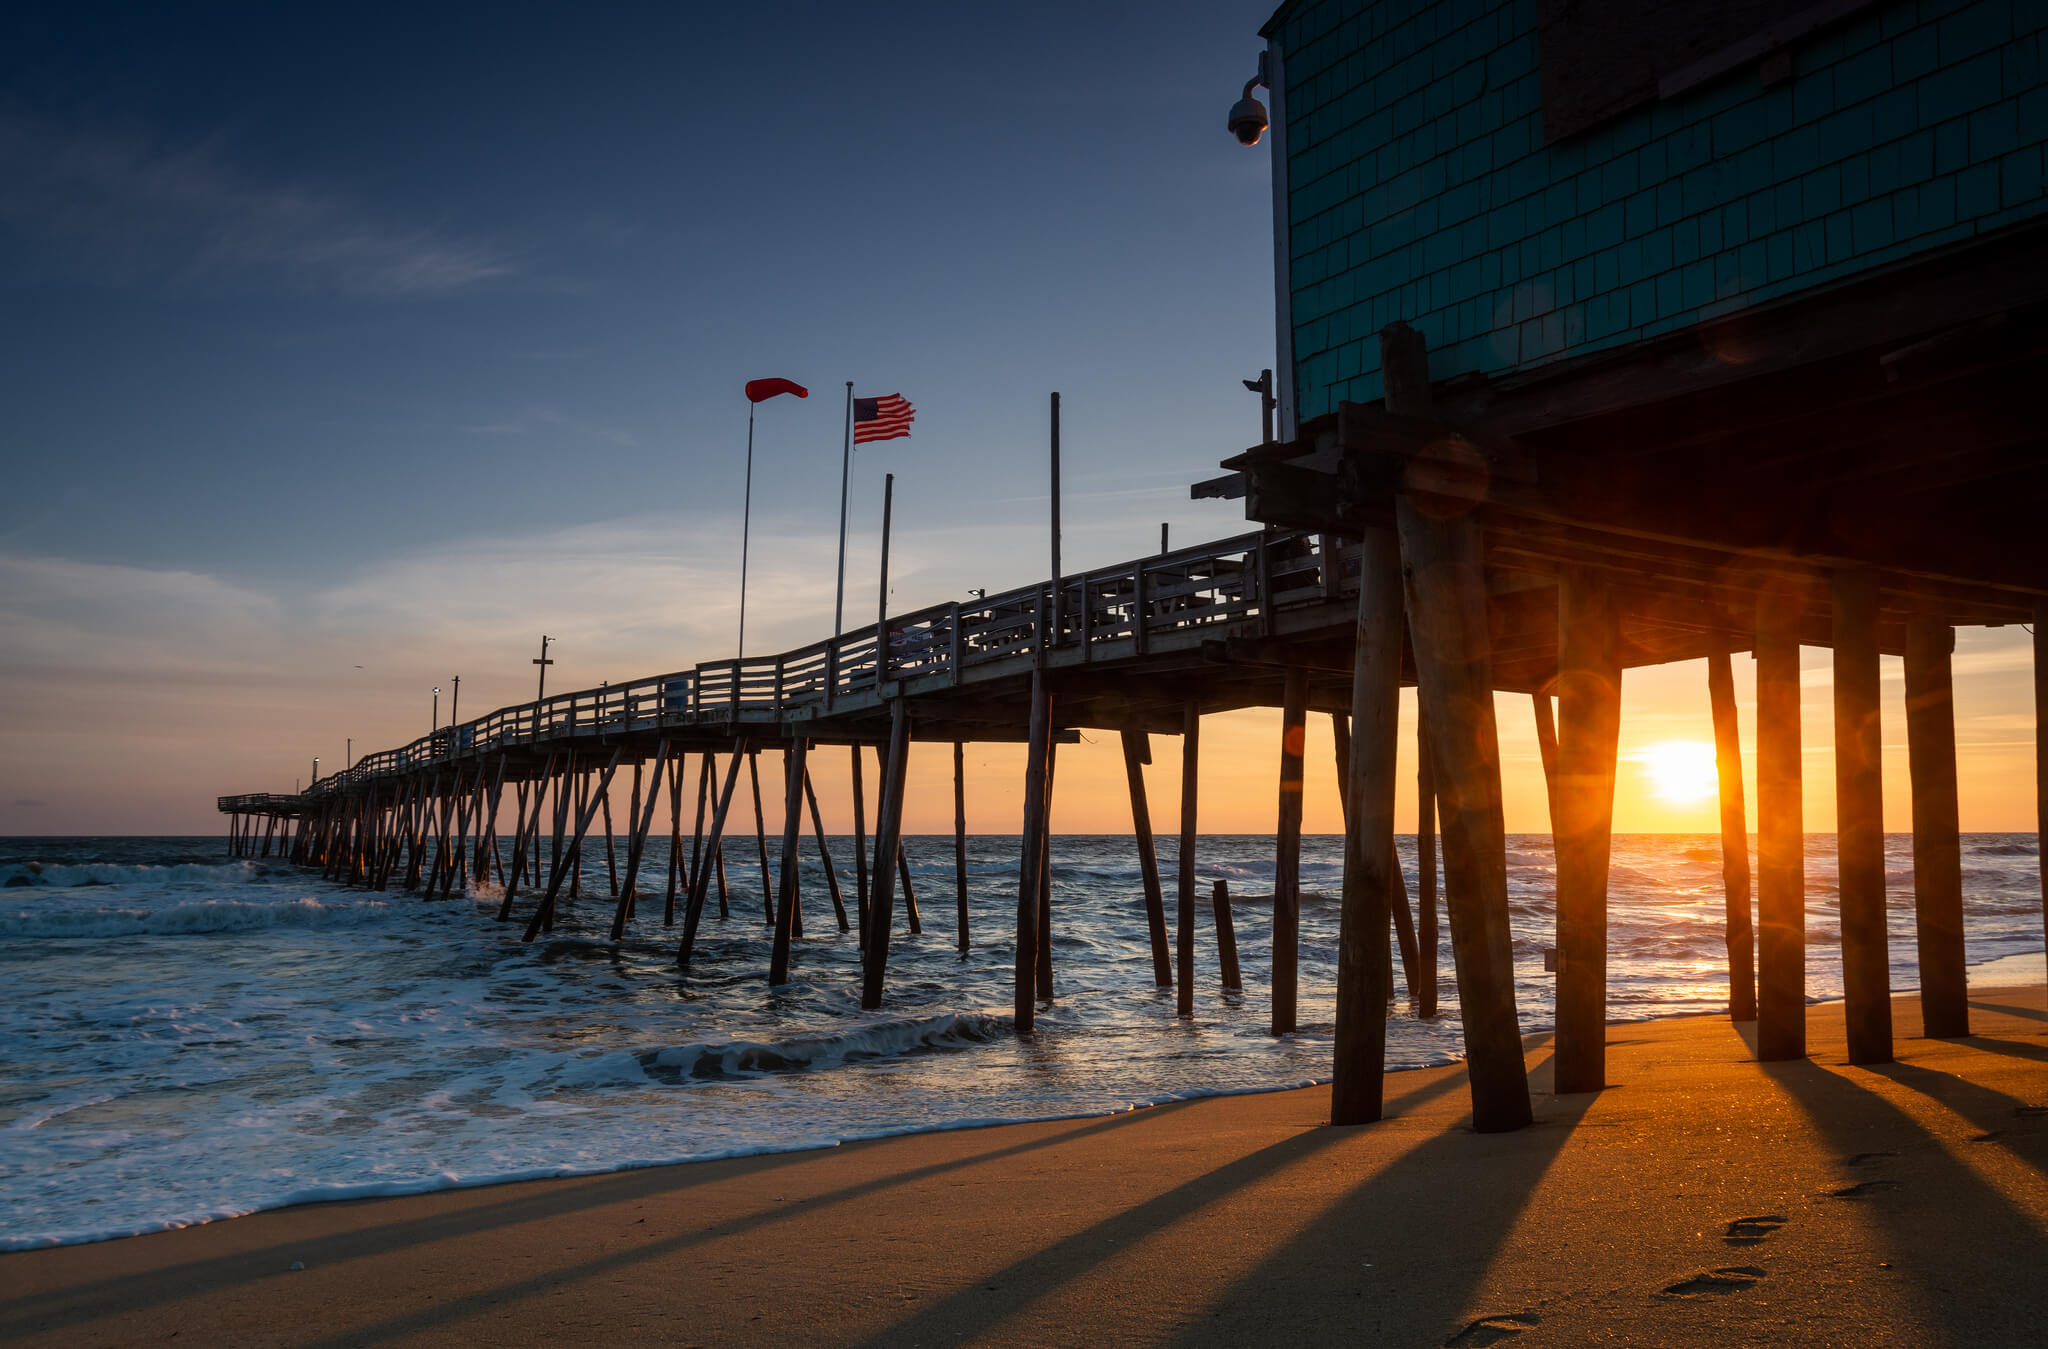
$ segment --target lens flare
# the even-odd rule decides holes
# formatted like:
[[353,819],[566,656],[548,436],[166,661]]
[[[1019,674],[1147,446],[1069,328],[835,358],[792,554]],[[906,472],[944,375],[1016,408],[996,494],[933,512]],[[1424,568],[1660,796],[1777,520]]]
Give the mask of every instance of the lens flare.
[[1719,792],[1715,750],[1711,744],[1693,741],[1668,741],[1644,747],[1629,757],[1641,765],[1651,784],[1653,795],[1663,802],[1679,805],[1691,805],[1714,797]]

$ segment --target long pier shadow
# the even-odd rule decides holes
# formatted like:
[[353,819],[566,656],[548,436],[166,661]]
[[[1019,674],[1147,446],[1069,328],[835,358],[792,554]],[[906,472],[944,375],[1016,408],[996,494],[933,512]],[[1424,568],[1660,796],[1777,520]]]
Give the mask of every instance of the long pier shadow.
[[[2012,1325],[1995,1290],[2030,1286],[2048,1257],[2048,1234],[2041,1215],[2014,1201],[1976,1169],[1955,1158],[1923,1123],[1877,1092],[1820,1063],[1802,1060],[1759,1066],[1802,1109],[1821,1136],[1842,1155],[1845,1184],[1820,1196],[1825,1201],[1858,1204],[1894,1247],[1894,1267],[1915,1286],[1932,1311],[1931,1320],[1948,1328],[1956,1344],[2011,1343]],[[1966,1118],[1999,1102],[2010,1112],[2011,1099],[1969,1083],[1967,1092],[1953,1089],[1956,1078],[1896,1063],[1873,1070],[1943,1101]],[[1873,1144],[1894,1141],[1897,1151],[1873,1151]]]
[[[1336,1127],[1326,1125],[1250,1153],[1058,1240],[940,1300],[862,1342],[862,1349],[889,1349],[902,1344],[963,1342],[990,1334],[1121,1251],[1303,1161],[1348,1142],[1376,1126]],[[1453,1161],[1461,1146],[1485,1145],[1483,1138],[1464,1131],[1436,1137],[1404,1156],[1344,1200],[1288,1251],[1316,1249],[1318,1260],[1330,1254],[1320,1241],[1349,1239],[1359,1212],[1370,1210],[1381,1181],[1388,1176],[1424,1175]],[[1275,1314],[1286,1300],[1262,1274],[1246,1280],[1228,1296],[1246,1312],[1215,1331],[1224,1343],[1272,1343],[1279,1336]],[[1428,1100],[1468,1086],[1464,1073],[1448,1073],[1385,1102],[1389,1120]],[[1301,1263],[1284,1253],[1268,1263],[1271,1269],[1293,1271]],[[1329,1284],[1325,1283],[1308,1295],[1327,1306]],[[1559,1145],[1567,1130],[1557,1130]]]
[[[728,1178],[734,1169],[714,1161],[624,1172],[584,1182],[567,1181],[482,1206],[346,1230],[90,1282],[0,1303],[0,1341],[93,1322],[111,1306],[127,1311],[208,1295],[276,1277],[290,1260],[319,1267],[556,1218],[617,1203],[669,1195]],[[426,1311],[347,1331],[316,1343],[337,1345],[371,1342],[432,1327],[555,1286],[898,1186],[1122,1127],[1147,1114],[1184,1108],[1189,1102],[1175,1102],[1078,1124],[1050,1135],[888,1175],[820,1195],[786,1208],[758,1211],[716,1226],[617,1251],[600,1259],[474,1293]],[[747,1168],[788,1166],[815,1159],[824,1148],[745,1159]]]

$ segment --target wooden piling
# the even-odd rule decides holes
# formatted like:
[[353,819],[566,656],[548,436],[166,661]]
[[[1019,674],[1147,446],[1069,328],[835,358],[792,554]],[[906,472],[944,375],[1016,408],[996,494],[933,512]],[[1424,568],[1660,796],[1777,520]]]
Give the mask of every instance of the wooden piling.
[[1345,760],[1345,840],[1337,979],[1331,1123],[1345,1125],[1372,1122],[1382,1117],[1386,1009],[1393,989],[1389,939],[1389,899],[1401,876],[1394,838],[1400,680],[1403,633],[1399,547],[1395,536],[1384,528],[1363,531],[1359,597],[1354,635],[1353,678]]
[[1855,1064],[1885,1063],[1893,1058],[1882,817],[1877,575],[1859,568],[1838,570],[1832,577],[1836,787],[1840,920],[1849,1060]]
[[626,870],[617,903],[610,938],[615,943],[622,940],[626,922],[632,918],[636,908],[637,882],[647,838],[661,791],[663,773],[667,764],[670,744],[666,737],[658,741],[651,774],[646,784],[644,804],[640,785],[641,765],[635,763],[635,782],[632,797],[632,813],[628,815],[629,837]]
[[1043,840],[1041,845],[1043,857],[1039,880],[1038,939],[1036,945],[1036,994],[1040,1002],[1050,1001],[1054,995],[1052,937],[1051,881],[1054,868],[1050,824],[1054,806],[1057,773],[1058,741],[1058,725],[1056,720],[1050,731],[1046,757],[1045,800],[1042,821]]
[[1912,803],[1915,910],[1923,1033],[1927,1038],[1950,1038],[1970,1035],[1963,919],[1962,877],[1952,671],[1953,629],[1935,617],[1916,616],[1908,622],[1904,669]]
[[[1480,527],[1466,502],[1418,501],[1415,491],[1402,491],[1396,499],[1396,518],[1421,705],[1431,724],[1450,873],[1448,899],[1476,1131],[1490,1132],[1524,1128],[1532,1118],[1521,1035],[1515,1007],[1497,726],[1495,721],[1488,597]],[[1419,333],[1397,322],[1380,335],[1386,410],[1402,415],[1427,417],[1431,413],[1426,348]]]
[[1304,787],[1304,753],[1308,671],[1299,666],[1290,666],[1284,674],[1272,924],[1270,1033],[1276,1036],[1294,1033],[1297,1020],[1300,884],[1300,841]]
[[881,1007],[889,949],[893,901],[891,860],[900,852],[903,804],[910,731],[910,716],[907,700],[900,697],[892,701],[890,734],[877,816],[869,937],[864,953],[863,1009],[872,1010]]
[[1179,850],[1177,860],[1177,1016],[1193,1016],[1193,983],[1199,748],[1200,704],[1191,698],[1183,706],[1183,751]]
[[775,921],[774,900],[768,850],[766,842],[765,825],[758,774],[758,749],[751,749],[746,756],[755,822],[764,909],[764,923],[772,927]]
[[787,756],[784,828],[782,843],[781,873],[769,978],[770,986],[777,986],[787,982],[798,894],[797,873],[799,869],[804,787],[807,781],[807,740],[799,735],[792,740]]
[[953,743],[953,779],[956,900],[956,936],[958,949],[965,953],[969,948],[969,901],[966,836],[966,814],[964,780],[964,744],[956,739]]
[[672,925],[678,884],[682,879],[681,813],[683,780],[687,766],[687,755],[679,757],[670,773],[669,790],[671,824],[663,921],[664,926]]
[[803,784],[821,863],[825,873],[839,931],[849,931],[849,921],[843,900],[839,881],[830,851],[812,778],[806,769]]
[[1042,822],[1046,807],[1046,765],[1051,736],[1051,696],[1044,671],[1038,668],[1031,673],[1029,723],[1014,960],[1013,1023],[1017,1034],[1029,1034],[1033,1028],[1036,1005],[1038,918],[1041,872],[1045,861]]
[[857,742],[851,746],[851,765],[850,776],[855,845],[856,879],[856,918],[861,948],[865,949],[868,927],[870,881],[868,870],[863,778],[864,769],[861,745]]
[[724,784],[719,793],[706,841],[705,864],[696,870],[685,907],[684,930],[678,946],[677,966],[687,968],[693,955],[695,938],[714,872],[716,860],[738,780],[746,743],[742,738],[735,741]]
[[1755,1020],[1757,1016],[1749,848],[1739,734],[1730,654],[1719,642],[1708,658],[1708,682],[1715,741],[1720,813],[1731,1019],[1739,1022]]
[[1434,768],[1423,720],[1418,715],[1417,734],[1417,931],[1418,961],[1411,987],[1418,1017],[1431,1018],[1437,1015],[1437,988],[1439,936],[1438,913],[1438,872]]
[[[1559,1094],[1600,1091],[1605,1085],[1605,1007],[1607,948],[1607,897],[1622,674],[1618,609],[1607,578],[1590,568],[1567,568],[1559,578],[1559,731],[1551,777],[1557,899],[1557,975],[1554,1089]],[[1536,700],[1547,710],[1549,696],[1539,693]]]
[[1758,968],[1757,1058],[1766,1062],[1803,1058],[1806,1053],[1805,1022],[1803,820],[1799,663],[1800,624],[1804,607],[1802,594],[1774,588],[1760,595],[1756,623],[1758,804],[1757,924]]
[[1546,689],[1531,694],[1539,751],[1546,789],[1546,803],[1553,830],[1553,839],[1557,830],[1558,754],[1558,734],[1551,692]]
[[1242,992],[1243,986],[1234,928],[1234,922],[1227,882],[1220,878],[1212,883],[1212,913],[1216,931],[1220,984],[1225,992]]
[[1135,837],[1144,892],[1144,901],[1156,986],[1164,989],[1173,985],[1173,972],[1166,927],[1163,894],[1142,766],[1150,761],[1149,735],[1145,730],[1125,728],[1121,734]]
[[[620,886],[615,848],[612,812],[609,800],[609,791],[601,794],[605,852],[610,894],[616,899]],[[637,812],[641,770],[637,759],[634,766],[635,778],[633,799],[629,805],[629,811]]]
[[[548,890],[536,908],[522,939],[529,942],[534,939],[545,924],[551,921],[563,878],[559,870],[550,880]],[[596,804],[586,797],[578,812],[574,839],[571,845],[572,856],[579,853],[596,811]],[[595,794],[601,799],[608,790],[622,753],[622,747],[616,747],[594,786]]]
[[[1418,975],[1419,950],[1418,941],[1405,880],[1396,854],[1390,874],[1390,888],[1387,901],[1392,918],[1396,945],[1401,959],[1403,974],[1412,998]],[[1335,766],[1343,817],[1348,823],[1350,807],[1350,789],[1351,735],[1349,714],[1334,711],[1331,715]]]

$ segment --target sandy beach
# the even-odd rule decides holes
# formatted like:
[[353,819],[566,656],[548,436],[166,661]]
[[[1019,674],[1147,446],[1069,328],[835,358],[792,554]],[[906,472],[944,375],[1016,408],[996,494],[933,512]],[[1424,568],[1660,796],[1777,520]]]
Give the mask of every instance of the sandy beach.
[[823,1150],[565,1180],[290,1209],[165,1234],[0,1257],[0,1339],[18,1345],[583,1343],[788,1344],[1360,1343],[1398,1345],[1967,1345],[2033,1343],[2048,1310],[2048,998],[2036,986],[1976,991],[1971,1039],[1924,1041],[1913,997],[1898,998],[1899,1062],[1870,1071],[1845,1064],[1839,1003],[1812,1008],[1812,1058],[1767,1066],[1750,1060],[1744,1027],[1706,1016],[1611,1027],[1611,1088],[1597,1095],[1551,1096],[1545,1036],[1528,1041],[1537,1125],[1511,1135],[1470,1132],[1461,1068],[1406,1071],[1389,1079],[1389,1119],[1373,1127],[1329,1129],[1326,1088],[1181,1103],[1103,1118],[899,1137]]

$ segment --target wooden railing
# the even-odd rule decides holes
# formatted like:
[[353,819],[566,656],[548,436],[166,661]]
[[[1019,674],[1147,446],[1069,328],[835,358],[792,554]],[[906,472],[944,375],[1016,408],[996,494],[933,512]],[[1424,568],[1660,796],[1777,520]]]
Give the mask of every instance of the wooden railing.
[[[1143,656],[1156,644],[1251,620],[1269,630],[1274,613],[1355,592],[1355,549],[1331,549],[1329,536],[1295,532],[1258,532],[1061,578],[1057,605],[1049,582],[965,603],[935,606],[888,619],[886,651],[878,658],[875,624],[783,654],[702,663],[693,668],[499,709],[464,724],[444,727],[402,748],[374,753],[309,786],[305,796],[326,796],[380,778],[503,748],[636,730],[730,722],[765,726],[822,715],[843,704],[996,678],[1047,660],[1088,662]],[[259,811],[301,798],[260,795],[218,798],[221,811]],[[1054,607],[1060,614],[1059,631],[1051,632]]]

